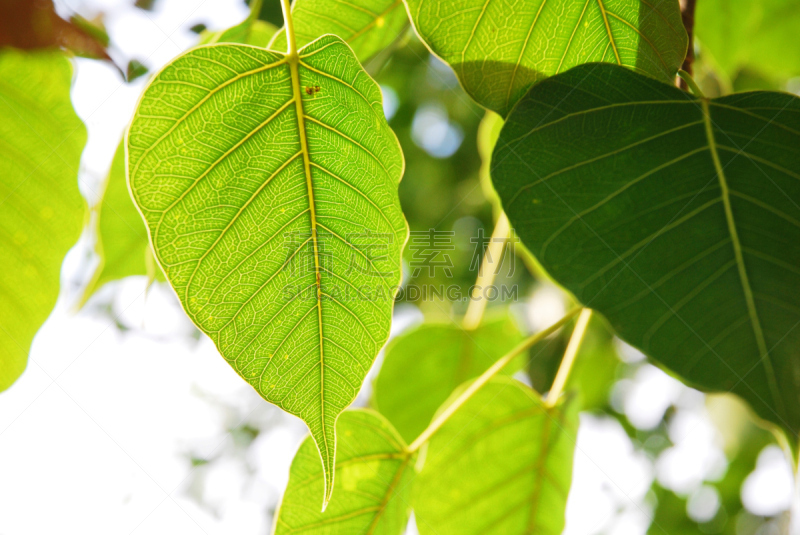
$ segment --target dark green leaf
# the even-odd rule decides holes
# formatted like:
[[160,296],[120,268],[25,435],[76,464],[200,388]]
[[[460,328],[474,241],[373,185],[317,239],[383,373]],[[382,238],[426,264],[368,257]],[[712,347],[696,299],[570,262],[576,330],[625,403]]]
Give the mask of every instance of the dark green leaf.
[[554,408],[546,408],[535,392],[510,377],[498,377],[489,382],[470,399],[431,439],[415,490],[414,509],[420,535],[515,535],[519,534],[560,535],[564,529],[566,501],[571,481],[573,457],[578,424],[577,403],[561,404]]
[[581,2],[570,0],[541,0],[510,2],[502,0],[407,0],[410,16],[418,34],[432,51],[453,67],[466,91],[480,104],[504,116],[534,83],[580,64],[596,61],[605,61],[627,66],[666,82],[673,79],[685,57],[688,39],[682,24],[678,0],[588,0]]
[[61,266],[65,254],[78,238],[85,219],[85,203],[79,192],[77,179],[80,157],[87,138],[85,127],[76,115],[70,102],[71,64],[60,52],[27,53],[8,48],[0,51],[0,237],[0,256],[3,260],[3,273],[0,291],[0,392],[9,387],[25,369],[32,338],[50,313],[58,298]]
[[276,516],[275,535],[283,535],[292,533],[358,535],[400,535],[404,532],[411,510],[411,493],[417,455],[406,452],[406,445],[388,421],[377,413],[367,410],[344,411],[337,424],[337,430],[340,437],[336,462],[337,494],[323,514],[314,505],[323,491],[324,477],[315,445],[310,437],[303,442],[291,465],[289,482]]
[[514,228],[551,275],[586,305],[604,314],[620,336],[701,390],[732,391],[747,399],[761,417],[781,425],[794,436],[800,429],[800,267],[800,99],[788,94],[764,92],[745,93],[711,100],[698,99],[670,86],[615,66],[590,63],[536,85],[521,102],[506,122],[493,157],[493,180]]
[[194,49],[168,64],[147,86],[127,136],[129,182],[133,197],[147,224],[156,256],[191,320],[214,341],[225,359],[266,399],[305,420],[319,448],[328,474],[326,500],[332,492],[336,418],[354,399],[374,359],[388,338],[394,298],[401,276],[401,252],[408,233],[396,190],[404,167],[401,149],[383,114],[380,88],[363,70],[348,46],[336,36],[326,36],[301,49],[298,58],[243,45],[213,45]]
[[[375,382],[374,401],[377,409],[392,422],[404,439],[411,442],[424,430],[439,407],[460,384],[479,375],[522,340],[522,335],[511,317],[507,316],[486,322],[476,329],[469,331],[453,324],[426,324],[398,337],[388,346],[380,372]],[[524,366],[525,361],[521,358],[504,369],[505,373],[513,373]]]

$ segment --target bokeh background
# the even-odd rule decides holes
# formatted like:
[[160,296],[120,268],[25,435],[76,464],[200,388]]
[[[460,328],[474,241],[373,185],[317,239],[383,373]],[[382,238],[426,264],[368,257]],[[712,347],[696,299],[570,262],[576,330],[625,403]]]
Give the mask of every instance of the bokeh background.
[[[95,265],[92,232],[88,230],[64,262],[60,303],[35,340],[26,372],[14,386],[0,395],[0,535],[59,533],[102,534],[266,534],[288,477],[289,464],[306,431],[303,423],[263,401],[218,355],[212,343],[191,325],[168,286],[157,282],[148,289],[146,277],[132,277],[105,286],[79,311],[78,304]],[[637,351],[614,340],[585,377],[594,410],[582,413],[565,529],[568,535],[721,533],[731,535],[776,535],[785,531],[794,486],[790,467],[772,435],[754,424],[745,405],[730,396],[706,396],[684,386],[644,360]],[[477,273],[469,269],[478,232],[492,233],[492,208],[481,185],[478,130],[485,113],[465,95],[449,68],[431,55],[410,32],[389,60],[369,67],[383,89],[385,113],[402,144],[407,164],[399,195],[412,231],[452,232],[452,277],[422,273],[406,283],[421,285],[457,285],[465,295]],[[55,8],[64,18],[76,14],[104,26],[111,39],[110,56],[118,66],[137,61],[152,73],[198,41],[199,28],[224,29],[244,19],[249,11],[243,0],[58,0]],[[89,203],[97,203],[112,157],[148,76],[127,83],[111,62],[76,58],[72,100],[89,133],[78,180]],[[510,260],[497,283],[518,287],[517,299],[505,303],[525,331],[532,332],[561,317],[568,306],[562,293],[545,280],[532,277],[520,260]],[[425,320],[451,321],[466,310],[465,302],[404,299],[396,307],[393,336]],[[552,378],[559,357],[540,350],[532,352],[528,371],[517,377],[543,392]],[[699,51],[698,78],[710,95],[722,89]],[[279,26],[282,22],[278,1],[266,0],[260,17]],[[355,404],[366,406],[379,358]],[[737,84],[759,84],[758,79],[745,74]],[[599,322],[594,337],[607,338]],[[407,533],[417,533],[412,519]]]

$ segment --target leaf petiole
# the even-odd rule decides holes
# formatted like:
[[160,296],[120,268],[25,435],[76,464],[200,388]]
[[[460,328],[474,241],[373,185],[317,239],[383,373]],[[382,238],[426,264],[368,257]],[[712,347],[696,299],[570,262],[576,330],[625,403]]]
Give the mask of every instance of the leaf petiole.
[[290,59],[297,58],[298,51],[296,41],[291,10],[291,5],[290,0],[281,0],[281,3],[288,46],[287,55]]
[[682,69],[678,71],[678,75],[687,85],[690,88],[693,95],[699,98],[706,98],[704,94],[692,77],[687,71]]
[[463,329],[472,331],[480,325],[486,306],[486,298],[480,296],[482,289],[492,284],[499,267],[493,265],[495,257],[501,262],[504,249],[510,235],[510,226],[506,214],[502,212],[495,225],[490,242],[484,254],[468,307],[463,322]]
[[424,444],[447,422],[450,417],[493,377],[521,353],[559,329],[582,311],[582,307],[575,307],[564,316],[549,327],[527,338],[518,344],[515,348],[495,362],[495,363],[476,379],[449,405],[433,421],[408,447],[407,451],[411,453],[415,452]]
[[592,315],[592,310],[588,308],[583,308],[581,312],[569,341],[555,378],[545,401],[545,406],[551,408],[555,406],[565,386],[577,354],[579,350]]

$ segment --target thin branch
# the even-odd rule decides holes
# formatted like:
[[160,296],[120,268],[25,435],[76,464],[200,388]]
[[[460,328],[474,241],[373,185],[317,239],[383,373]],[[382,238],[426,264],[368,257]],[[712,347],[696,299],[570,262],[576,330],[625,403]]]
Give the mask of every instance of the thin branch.
[[287,55],[291,57],[297,57],[297,48],[295,35],[294,31],[290,0],[281,0],[281,5],[283,13],[287,42],[288,46]]
[[545,406],[552,408],[555,406],[565,386],[577,354],[579,350],[590,320],[592,313],[592,309],[583,308],[577,321],[553,383],[546,397]]
[[[492,285],[493,281],[502,261],[503,252],[510,233],[510,225],[506,215],[503,211],[497,221],[490,242],[484,254],[468,307],[463,322],[464,329],[469,330],[475,329],[480,325],[486,306],[487,300],[485,294],[481,297],[481,291]],[[498,265],[493,265],[496,261]]]
[[458,409],[462,406],[482,387],[516,357],[521,353],[559,329],[581,311],[580,306],[569,311],[566,315],[549,327],[527,338],[496,362],[473,382],[440,414],[433,421],[412,443],[408,448],[407,452],[415,452],[430,439],[433,434],[439,430]]
[[696,97],[701,98],[705,98],[704,94],[692,77],[689,73],[681,69],[678,73],[678,75],[683,83],[687,86]]

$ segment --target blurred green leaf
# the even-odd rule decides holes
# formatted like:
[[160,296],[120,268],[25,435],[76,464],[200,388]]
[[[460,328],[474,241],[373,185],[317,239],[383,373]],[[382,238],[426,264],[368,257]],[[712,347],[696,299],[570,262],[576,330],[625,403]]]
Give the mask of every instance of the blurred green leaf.
[[136,79],[148,73],[148,68],[138,60],[134,59],[129,61],[127,66],[125,78],[127,82],[131,82]]
[[375,357],[388,338],[394,297],[401,275],[400,258],[408,232],[396,192],[403,168],[403,157],[395,136],[384,119],[379,86],[365,73],[347,45],[336,36],[326,36],[299,50],[299,59],[243,45],[217,45],[195,48],[168,64],[148,85],[137,109],[127,137],[128,173],[132,195],[148,226],[156,256],[188,315],[215,343],[224,357],[264,398],[306,421],[321,452],[327,475],[325,502],[332,492],[336,417],[353,401]]
[[[407,27],[408,21],[402,0],[353,0],[346,2],[326,0],[295,0],[292,5],[292,13],[298,46],[302,46],[325,34],[339,35],[352,49],[362,64],[391,45],[397,40]],[[270,44],[271,49],[283,52],[287,47],[285,30],[281,29]]]
[[571,482],[574,447],[578,424],[577,403],[569,402],[550,409],[545,407],[537,393],[509,377],[497,377],[489,382],[461,407],[431,439],[416,486],[413,505],[420,535],[519,535],[533,533],[540,535],[559,535],[564,527],[567,496]]
[[34,336],[55,305],[59,292],[61,266],[64,256],[78,239],[85,219],[85,203],[79,191],[77,179],[81,154],[87,138],[86,129],[73,110],[70,99],[72,72],[70,63],[62,53],[54,51],[24,52],[8,48],[0,51],[0,236],[0,256],[3,260],[3,275],[0,289],[0,392],[9,387],[25,369],[31,344]]
[[248,17],[240,23],[230,28],[219,31],[203,31],[200,35],[200,40],[198,45],[202,45],[220,43],[231,43],[246,44],[266,48],[269,41],[277,31],[276,27],[266,22],[258,20],[258,15],[261,8],[262,0],[252,0],[250,7],[251,11]]
[[271,24],[260,20],[254,20],[250,29],[250,33],[246,44],[263,48],[267,48],[269,43],[277,32],[278,28]]
[[377,413],[367,410],[344,411],[337,423],[337,430],[340,438],[336,460],[337,482],[337,494],[323,514],[314,505],[323,491],[324,476],[313,440],[309,436],[302,444],[291,465],[289,482],[276,516],[275,535],[281,535],[300,532],[312,534],[346,534],[401,535],[405,530],[411,510],[411,494],[417,454],[408,454],[402,439],[387,420]]
[[84,303],[100,288],[108,282],[135,275],[150,275],[158,280],[164,281],[163,274],[153,261],[147,231],[138,212],[131,199],[125,178],[125,155],[124,144],[120,143],[113,160],[106,182],[103,197],[95,209],[97,216],[97,232],[95,248],[100,261],[90,282],[85,289],[82,301]]
[[[438,408],[460,384],[479,375],[520,342],[523,337],[511,316],[504,316],[486,321],[475,330],[468,331],[455,324],[425,324],[394,339],[387,348],[380,372],[376,380],[373,401],[377,409],[391,421],[403,438],[411,443],[427,426]],[[504,373],[512,374],[524,366],[525,361],[521,358],[505,368]]]
[[759,76],[762,81],[758,88],[765,88],[764,82],[773,81],[767,87],[778,89],[791,77],[800,76],[800,40],[797,35],[800,24],[800,3],[795,0],[703,0],[697,2],[695,32],[700,44],[702,55],[708,56],[730,83],[734,83],[743,69],[751,71],[750,77]]
[[763,92],[742,94],[710,100],[694,98],[679,90],[615,65],[593,64],[575,68],[534,87],[507,120],[494,154],[492,177],[512,225],[549,273],[586,305],[602,313],[621,337],[682,377],[688,384],[705,390],[734,392],[746,399],[761,417],[784,427],[793,438],[800,429],[800,379],[796,373],[800,337],[800,247],[800,208],[793,199],[800,198],[800,99],[787,94]]
[[612,0],[577,2],[568,0],[513,2],[498,0],[407,0],[410,16],[420,38],[441,58],[452,66],[466,91],[480,104],[504,117],[532,85],[543,79],[583,63],[605,61],[627,66],[665,82],[672,82],[686,54],[688,38],[682,24],[678,0],[669,0],[653,3],[641,0]]

